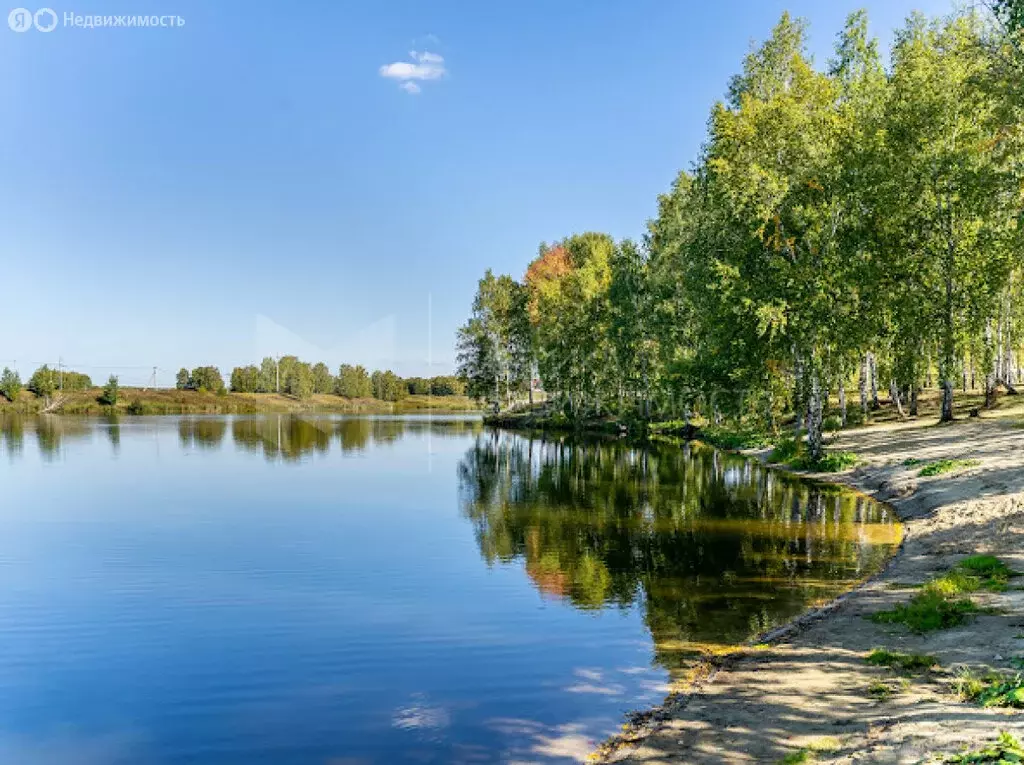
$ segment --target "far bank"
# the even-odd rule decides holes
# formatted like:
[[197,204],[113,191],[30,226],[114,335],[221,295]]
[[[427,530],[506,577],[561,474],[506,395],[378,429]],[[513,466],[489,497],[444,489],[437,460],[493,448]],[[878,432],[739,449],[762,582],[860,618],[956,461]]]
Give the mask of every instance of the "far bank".
[[433,411],[440,412],[463,412],[480,410],[474,401],[464,396],[411,395],[396,401],[385,401],[374,398],[349,398],[332,394],[315,394],[305,398],[273,393],[217,393],[193,390],[120,388],[115,405],[102,403],[103,391],[99,387],[87,390],[56,393],[48,399],[23,390],[13,403],[0,397],[0,414],[131,415],[303,413],[347,413],[380,414]]

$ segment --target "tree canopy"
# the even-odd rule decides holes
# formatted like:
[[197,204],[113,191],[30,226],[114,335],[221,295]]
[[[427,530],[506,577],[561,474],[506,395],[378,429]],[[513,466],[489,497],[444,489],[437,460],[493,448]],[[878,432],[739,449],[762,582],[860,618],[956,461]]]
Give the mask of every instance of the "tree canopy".
[[471,395],[507,406],[519,401],[536,368],[544,388],[572,418],[613,413],[623,416],[735,418],[775,429],[787,417],[806,437],[813,457],[822,455],[822,421],[831,401],[838,400],[844,423],[848,387],[860,387],[862,412],[869,412],[868,392],[881,380],[899,410],[916,414],[918,393],[930,379],[942,392],[942,420],[953,417],[953,396],[969,369],[981,378],[990,401],[999,386],[1015,391],[1022,340],[1022,227],[1024,212],[1024,100],[1020,65],[1021,2],[1005,0],[988,17],[969,10],[938,20],[915,13],[897,33],[886,65],[862,11],[850,15],[826,67],[816,67],[806,50],[806,24],[784,13],[765,42],[752,48],[709,117],[707,138],[697,159],[659,200],[642,242],[620,241],[601,233],[576,234],[540,249],[520,280],[488,271],[480,282],[470,318],[458,332],[459,369]]

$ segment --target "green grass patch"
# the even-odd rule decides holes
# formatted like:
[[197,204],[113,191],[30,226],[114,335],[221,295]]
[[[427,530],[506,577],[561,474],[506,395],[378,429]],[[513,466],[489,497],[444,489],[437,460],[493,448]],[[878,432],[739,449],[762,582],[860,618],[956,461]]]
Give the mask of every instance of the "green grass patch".
[[721,448],[729,450],[766,448],[772,444],[772,439],[762,431],[750,428],[732,428],[724,426],[709,425],[700,429],[700,439],[708,443]]
[[902,624],[914,632],[921,633],[954,627],[966,623],[971,616],[980,610],[970,599],[952,599],[934,590],[925,589],[913,597],[909,603],[897,605],[893,609],[880,611],[870,615],[871,620],[877,623]]
[[777,761],[778,765],[800,765],[804,763],[811,763],[817,761],[817,754],[833,751],[840,748],[840,741],[833,737],[822,737],[801,748],[786,755]]
[[815,755],[810,749],[801,749],[786,755],[778,761],[778,765],[800,765],[811,762],[815,759]]
[[890,651],[882,648],[873,650],[865,659],[867,663],[877,666],[884,666],[909,672],[926,671],[936,666],[940,663],[934,656],[919,654],[908,654]]
[[1006,580],[1010,577],[1016,575],[1004,562],[992,555],[979,554],[970,556],[960,561],[958,566],[979,576]]
[[798,458],[802,458],[804,454],[804,443],[799,439],[788,437],[780,440],[775,446],[769,458],[771,462],[786,464]]
[[1019,763],[1024,762],[1024,748],[1019,741],[1007,732],[1001,732],[996,743],[973,751],[951,756],[946,761],[950,763],[957,763],[962,765],[987,763],[997,765],[1006,765],[1010,763]]
[[902,465],[909,467],[915,466],[922,463],[923,460],[916,458],[908,458],[903,461]]
[[892,609],[874,613],[869,618],[878,623],[900,623],[919,633],[954,627],[965,623],[972,615],[982,611],[972,600],[961,596],[981,590],[997,592],[1005,590],[1008,578],[1016,575],[1000,559],[986,555],[975,555],[964,559],[953,569],[941,576],[926,582],[907,604],[898,605]]
[[963,672],[953,682],[953,691],[963,699],[977,704],[983,707],[997,707],[1024,708],[1024,676],[1020,673],[1012,675],[991,672],[980,675],[970,672]]
[[1017,575],[1002,560],[990,555],[973,555],[960,561],[955,568],[945,575],[926,584],[925,589],[930,588],[949,596],[981,590],[1001,592],[1006,590],[1009,578]]
[[859,462],[859,458],[855,453],[846,451],[830,452],[825,453],[819,460],[813,460],[807,452],[805,444],[802,439],[786,438],[777,443],[770,456],[770,461],[779,464],[783,464],[798,470],[809,470],[817,472],[838,472],[851,468]]
[[927,477],[936,476],[980,465],[980,461],[975,459],[941,459],[927,464],[918,471],[918,475],[922,477]]
[[853,467],[860,461],[856,453],[845,451],[825,453],[819,460],[814,460],[808,455],[792,460],[789,464],[796,469],[809,470],[826,473],[839,472]]
[[822,425],[823,431],[834,432],[841,430],[843,427],[841,416],[837,415],[830,415],[824,418]]
[[867,691],[868,695],[876,700],[883,701],[887,700],[895,694],[895,689],[889,684],[883,681],[875,681],[868,686]]

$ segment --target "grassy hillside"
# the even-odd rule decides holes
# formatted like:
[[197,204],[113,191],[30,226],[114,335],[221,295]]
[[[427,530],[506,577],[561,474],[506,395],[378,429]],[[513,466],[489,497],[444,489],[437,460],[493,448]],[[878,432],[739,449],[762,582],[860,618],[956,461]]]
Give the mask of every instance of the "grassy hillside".
[[[167,414],[228,414],[325,412],[348,413],[381,413],[427,411],[462,411],[477,410],[477,405],[466,396],[410,396],[395,404],[371,398],[351,399],[322,393],[303,400],[286,395],[246,393],[215,393],[169,389],[150,389],[121,388],[117,406],[111,407],[99,403],[101,388],[55,395],[50,411],[66,415],[115,413],[148,415]],[[14,404],[0,397],[0,413],[38,413],[47,409],[44,400],[27,391],[23,391]]]

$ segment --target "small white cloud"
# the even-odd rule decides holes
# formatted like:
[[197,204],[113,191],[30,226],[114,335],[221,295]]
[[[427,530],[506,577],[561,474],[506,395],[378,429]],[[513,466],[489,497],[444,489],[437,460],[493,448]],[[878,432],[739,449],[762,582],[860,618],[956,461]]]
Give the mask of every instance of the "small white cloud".
[[438,54],[427,51],[413,51],[409,54],[411,61],[403,61],[395,62],[381,66],[379,70],[380,76],[401,81],[399,86],[409,94],[417,94],[422,91],[415,81],[426,81],[439,79],[447,73],[443,57]]
[[439,64],[443,67],[443,57],[438,54],[427,52],[419,52],[415,51],[410,51],[410,57],[422,64]]

